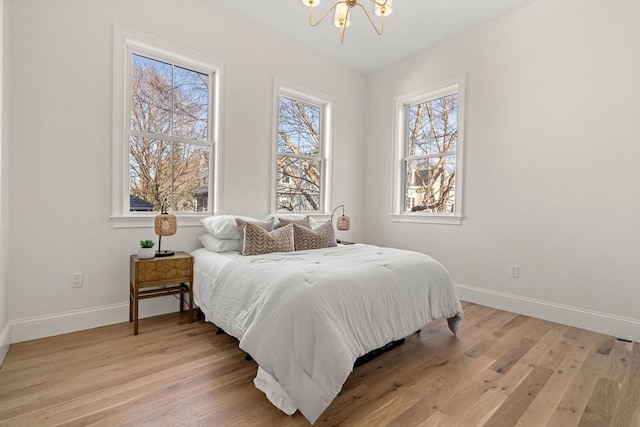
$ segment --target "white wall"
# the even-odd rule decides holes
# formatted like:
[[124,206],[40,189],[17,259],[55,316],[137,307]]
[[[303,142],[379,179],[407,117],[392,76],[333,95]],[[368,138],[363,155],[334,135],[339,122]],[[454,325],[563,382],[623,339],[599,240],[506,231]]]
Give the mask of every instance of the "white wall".
[[[208,53],[226,61],[226,92],[222,205],[225,212],[261,216],[269,211],[272,84],[274,75],[335,96],[335,188],[332,204],[347,203],[353,229],[339,237],[416,250],[432,254],[450,269],[462,298],[640,340],[640,57],[639,2],[587,1],[561,2],[541,1],[366,78],[307,50],[246,24],[203,1],[67,1],[7,0],[3,17],[12,24],[6,31],[5,65],[1,219],[3,229],[1,262],[9,266],[7,280],[0,279],[0,327],[11,326],[13,342],[127,320],[128,254],[135,252],[139,239],[153,236],[151,229],[113,229],[110,219],[111,169],[112,24],[116,23]],[[413,91],[467,72],[465,187],[462,226],[395,223],[390,222],[392,105],[394,96]],[[164,239],[168,248],[190,250],[198,246],[196,237],[203,229],[182,227],[176,236]],[[176,309],[174,300],[151,299],[142,302],[142,315]],[[69,289],[69,274],[80,270],[84,275],[84,288]],[[507,265],[520,264],[520,279],[507,278]]]
[[8,140],[6,136],[8,127],[7,122],[7,116],[5,112],[5,102],[4,81],[7,75],[4,70],[8,63],[5,59],[5,51],[4,46],[5,40],[4,33],[7,28],[4,21],[5,16],[4,13],[5,4],[4,0],[0,0],[0,364],[1,366],[10,344],[10,328],[8,308],[7,276],[8,256],[8,205]]
[[[335,101],[335,150],[334,179],[339,182],[333,193],[334,204],[347,202],[354,227],[342,238],[362,240],[363,221],[362,216],[363,160],[360,155],[364,142],[364,79],[361,75],[242,22],[203,1],[56,1],[9,0],[11,69],[10,86],[10,138],[12,143],[10,176],[11,266],[9,273],[9,309],[13,342],[128,319],[128,258],[142,238],[153,237],[152,229],[114,229],[109,218],[111,207],[111,169],[112,25],[117,23],[214,56],[226,62],[226,90],[223,147],[223,177],[222,204],[224,212],[264,217],[270,210],[270,192],[272,132],[272,93],[274,76],[332,95]],[[196,237],[204,231],[201,227],[181,227],[176,235],[163,240],[163,248],[191,250],[199,246]],[[141,301],[142,315],[177,309],[174,298]],[[70,273],[83,272],[84,288],[69,289]]]
[[[640,341],[640,24],[640,3],[636,1],[540,1],[370,76],[367,85],[367,150],[365,180],[366,241],[431,253],[450,270],[462,298]],[[463,73],[467,74],[463,224],[459,226],[394,223],[390,222],[392,169],[392,101],[395,96],[425,88]],[[520,279],[508,278],[508,265],[520,265]]]

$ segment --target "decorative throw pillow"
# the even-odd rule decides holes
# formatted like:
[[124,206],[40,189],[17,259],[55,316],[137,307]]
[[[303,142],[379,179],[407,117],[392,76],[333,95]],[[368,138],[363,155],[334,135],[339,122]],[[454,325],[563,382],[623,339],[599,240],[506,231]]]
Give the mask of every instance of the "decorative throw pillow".
[[253,223],[247,223],[244,229],[244,245],[242,255],[259,255],[274,252],[289,252],[293,251],[295,247],[294,242],[294,235],[293,224],[269,232],[260,226]]
[[293,224],[294,231],[295,251],[303,250],[325,248],[328,247],[333,247],[337,246],[333,225],[331,223],[327,222],[312,230],[306,228],[297,224]]
[[250,223],[260,227],[269,232],[273,230],[273,220],[263,221],[254,220],[250,221],[247,221],[243,219],[237,218],[235,222],[236,222],[237,228],[241,237],[240,236],[241,246],[241,251],[243,251],[244,240],[245,230],[246,225]]
[[241,249],[241,241],[238,239],[221,239],[217,238],[210,234],[204,234],[198,237],[198,238],[202,245],[208,250],[213,252],[217,252],[238,251]]
[[208,233],[219,239],[241,239],[241,235],[236,224],[236,219],[241,219],[245,221],[259,221],[251,217],[231,215],[214,215],[201,219],[200,221]]
[[267,220],[271,219],[274,220],[274,230],[280,227],[279,221],[284,220],[301,220],[305,218],[309,218],[309,222],[310,226],[309,228],[314,229],[319,225],[313,217],[309,215],[305,214],[286,214],[278,213],[278,214],[267,217]]
[[308,216],[305,217],[301,219],[289,219],[281,218],[278,220],[278,224],[273,228],[275,229],[279,229],[277,228],[283,227],[289,224],[295,224],[311,229],[310,217]]

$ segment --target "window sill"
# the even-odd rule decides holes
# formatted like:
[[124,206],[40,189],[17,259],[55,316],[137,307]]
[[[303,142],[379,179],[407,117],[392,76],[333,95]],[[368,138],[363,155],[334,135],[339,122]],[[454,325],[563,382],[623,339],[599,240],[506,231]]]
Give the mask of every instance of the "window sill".
[[415,214],[414,214],[392,214],[391,217],[392,222],[422,223],[429,224],[439,224],[460,225],[462,222],[462,216],[444,215]]
[[[113,228],[150,228],[154,227],[154,219],[156,214],[152,215],[138,216],[111,216],[110,218],[113,224]],[[200,215],[196,216],[190,215],[184,216],[176,215],[177,219],[178,227],[185,227],[202,226],[200,219],[210,215]]]

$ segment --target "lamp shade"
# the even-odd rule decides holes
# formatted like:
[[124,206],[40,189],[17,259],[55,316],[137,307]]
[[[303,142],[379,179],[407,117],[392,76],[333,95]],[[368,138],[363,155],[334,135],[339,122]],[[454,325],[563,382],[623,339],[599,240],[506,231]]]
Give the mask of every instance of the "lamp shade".
[[156,216],[154,223],[155,233],[160,236],[167,236],[174,235],[177,230],[177,220],[175,216],[171,214],[165,213]]
[[344,214],[344,205],[338,205],[332,212],[331,217],[329,221],[331,223],[333,223],[333,218],[335,213],[338,209],[342,208],[342,215],[337,218],[337,222],[336,226],[338,230],[343,231],[349,230],[350,228],[350,218]]
[[350,229],[350,219],[348,216],[342,215],[338,217],[337,222],[337,229],[341,231],[345,231]]
[[378,17],[383,17],[387,16],[391,14],[393,10],[393,0],[386,0],[386,2],[383,0],[376,0],[375,13]]
[[349,6],[345,3],[338,3],[335,8],[334,25],[339,28],[345,28],[350,25],[349,12]]

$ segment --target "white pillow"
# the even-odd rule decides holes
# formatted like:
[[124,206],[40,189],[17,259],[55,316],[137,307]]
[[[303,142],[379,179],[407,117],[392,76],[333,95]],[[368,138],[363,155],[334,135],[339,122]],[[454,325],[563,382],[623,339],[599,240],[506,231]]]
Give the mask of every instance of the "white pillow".
[[198,237],[198,238],[202,245],[208,250],[214,252],[240,251],[241,247],[241,241],[238,239],[219,239],[215,237],[210,234],[204,234]]
[[267,218],[268,219],[274,218],[274,229],[280,228],[282,226],[279,222],[280,218],[287,220],[292,220],[296,221],[304,219],[305,217],[309,217],[309,221],[311,229],[318,227],[319,223],[313,219],[310,215],[306,214],[275,214],[277,215],[272,215]]
[[200,221],[208,233],[219,239],[241,239],[242,237],[239,232],[238,228],[235,221],[236,218],[242,219],[249,222],[258,220],[250,217],[231,215],[215,215],[210,217],[202,218]]

